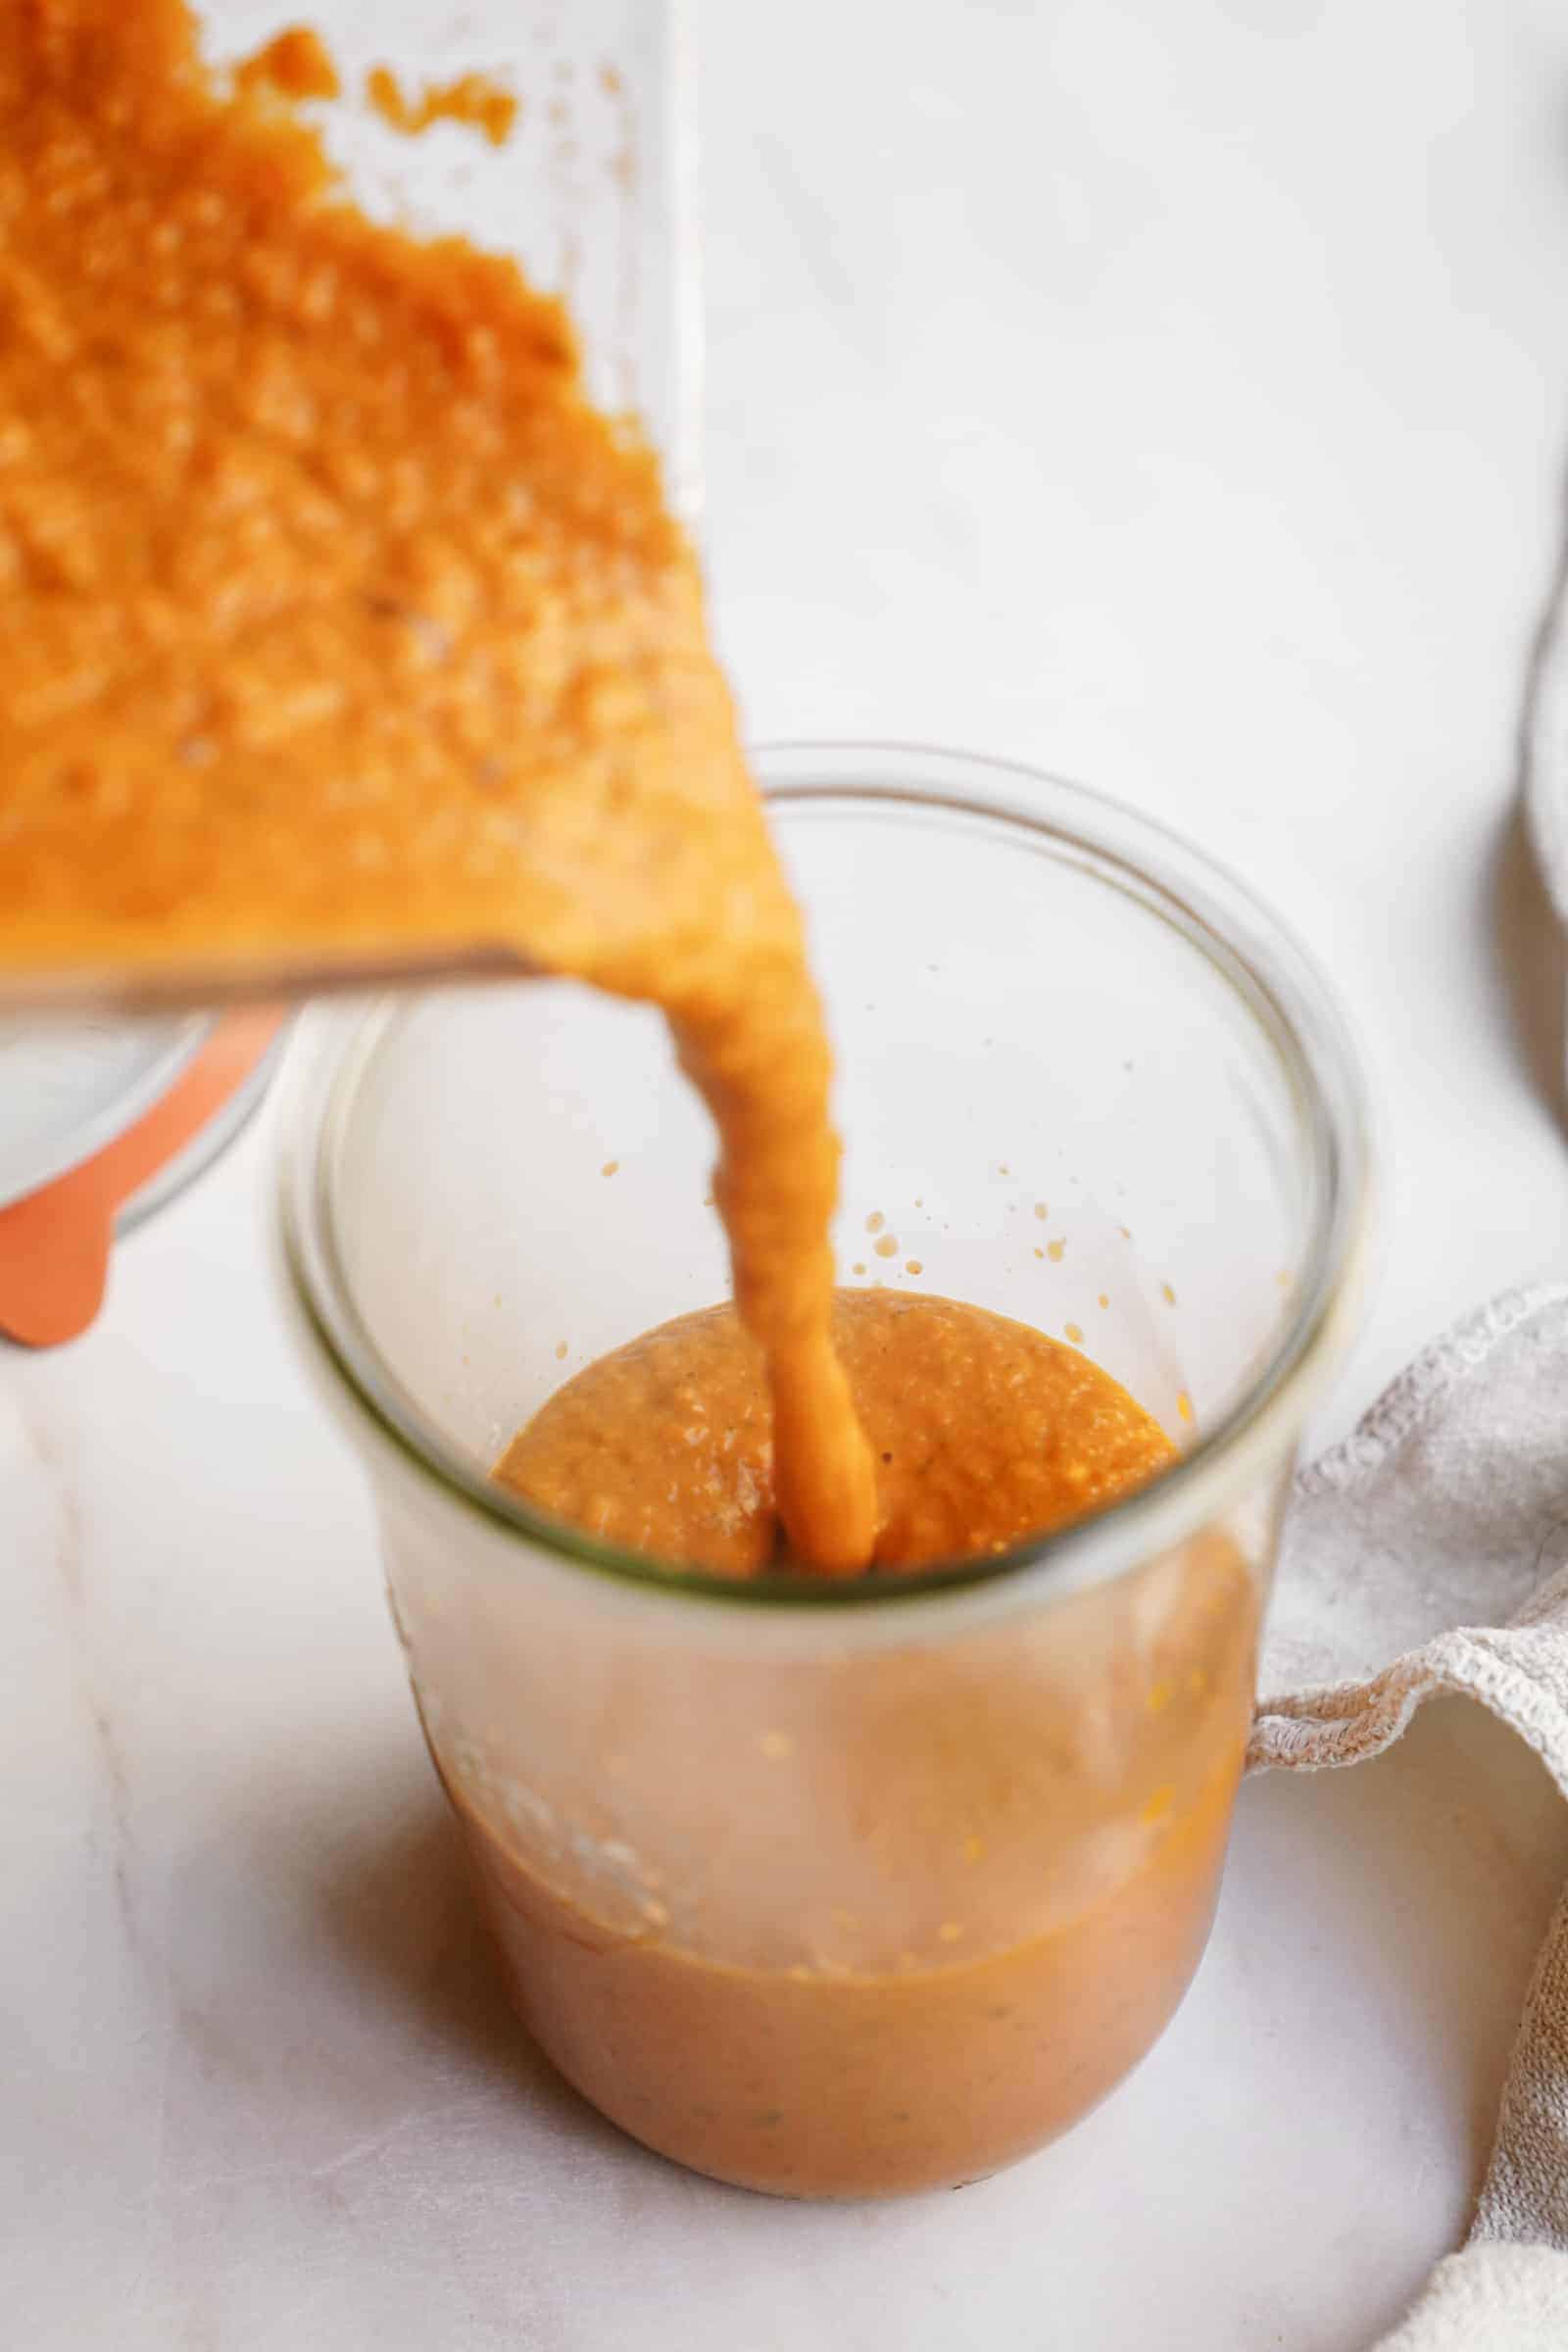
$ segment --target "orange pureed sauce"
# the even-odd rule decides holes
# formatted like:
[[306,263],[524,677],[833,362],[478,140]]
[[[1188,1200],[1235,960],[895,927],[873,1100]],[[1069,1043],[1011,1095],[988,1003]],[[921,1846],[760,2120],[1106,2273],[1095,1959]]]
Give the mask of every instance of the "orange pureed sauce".
[[1249,1563],[1217,1535],[1053,1604],[904,1631],[901,1599],[868,1646],[854,1622],[775,1646],[771,1620],[738,1635],[646,1628],[595,1598],[550,1596],[527,1615],[468,1584],[477,1625],[447,1606],[403,1616],[432,1713],[432,1748],[466,1827],[477,1881],[521,2016],[567,2079],[636,2136],[700,2171],[776,2193],[854,2198],[955,2183],[1005,2165],[1071,2125],[1140,2059],[1169,2018],[1198,1961],[1211,1917],[1251,1712],[1258,1593]]
[[[541,1833],[539,1774],[507,1761],[506,1712],[493,1708],[496,1763],[451,1790],[468,1828],[480,1889],[533,2033],[570,2080],[629,2131],[699,2170],[775,2193],[851,2197],[942,2185],[995,2170],[1064,2128],[1118,2081],[1158,2034],[1196,1964],[1208,1926],[1250,1713],[1257,1596],[1245,1562],[1208,1538],[1122,1582],[956,1642],[902,1648],[816,1666],[726,1658],[694,1695],[702,1736],[647,1702],[661,1668],[615,1674],[552,1627],[549,1667],[592,1717],[591,1690],[615,1693],[582,1789],[551,1808],[569,1838]],[[877,1568],[904,1569],[1004,1549],[1130,1494],[1175,1458],[1159,1426],[1079,1350],[966,1302],[881,1289],[838,1294],[833,1336],[878,1468]],[[534,1504],[614,1545],[741,1577],[764,1573],[776,1550],[767,1399],[757,1351],[730,1308],[680,1317],[601,1359],[559,1390],[506,1448],[495,1475]],[[607,1901],[604,1878],[642,1866],[646,1877]],[[544,1758],[584,1743],[580,1726],[567,1740],[539,1737]],[[520,1703],[535,1717],[554,1703],[535,1687]]]
[[717,1197],[730,1235],[737,1301],[767,1357],[780,1510],[800,1559],[827,1572],[863,1567],[875,1542],[872,1466],[831,1344],[832,1262],[827,1239],[840,1152],[828,1119],[829,1054],[794,908],[739,749],[730,698],[707,642],[697,566],[645,446],[588,406],[566,318],[511,265],[453,239],[423,244],[357,215],[280,92],[330,86],[318,44],[292,35],[223,98],[203,73],[182,0],[6,0],[0,53],[0,960],[14,967],[220,966],[292,949],[343,958],[435,945],[487,948],[662,1006],[720,1131]]
[[[648,1707],[639,1681],[573,1658],[569,1628],[551,1641],[551,1678],[616,1692],[583,1795],[555,1808],[574,1829],[564,1843],[541,1836],[533,1808],[507,1816],[507,1729],[497,1728],[500,1767],[452,1791],[469,1828],[480,1887],[533,2032],[567,2076],[626,2129],[698,2169],[776,2193],[847,2197],[940,2185],[994,2170],[1064,2128],[1125,2074],[1158,2033],[1192,1972],[1207,1930],[1250,1712],[1256,1603],[1247,1565],[1210,1538],[1125,1580],[978,1637],[877,1654],[811,1666],[724,1659],[722,1695],[704,1681],[700,1740]],[[1175,1457],[1159,1426],[1078,1349],[965,1302],[880,1289],[838,1294],[833,1336],[878,1468],[877,1567],[903,1569],[1005,1548],[1132,1493]],[[504,1452],[495,1475],[535,1504],[613,1544],[741,1577],[763,1572],[776,1550],[767,1400],[756,1349],[728,1307],[667,1323],[593,1364],[553,1396]],[[605,1902],[602,1860],[673,1856],[630,1901]]]
[[[630,2133],[697,2171],[780,2195],[857,2199],[959,2184],[1019,2159],[1068,2128],[1117,2084],[1162,2032],[1197,1967],[1209,1930],[1251,1711],[1255,1620],[1250,1582],[1239,1561],[1194,1558],[1181,1603],[1143,1677],[1051,1700],[1036,1681],[1022,1709],[1005,1704],[1009,1661],[996,1661],[997,1719],[952,1756],[945,1854],[935,1855],[930,1821],[894,1810],[901,1778],[918,1770],[898,1743],[941,1737],[940,1711],[888,1704],[883,1744],[835,1747],[845,1796],[880,1823],[873,1848],[846,1880],[842,1904],[804,1904],[797,1929],[771,1940],[688,1919],[664,1900],[634,1926],[600,1909],[567,1865],[540,1866],[517,1835],[448,1776],[488,1919],[509,1961],[513,1995],[529,2030],[567,2080]],[[1111,1786],[1096,1785],[1094,1709],[1113,1705],[1145,1728]],[[893,1944],[881,1915],[962,1876],[966,1881],[908,1939]],[[751,1788],[743,1762],[727,1793],[731,1808],[744,1808]],[[1008,1788],[1006,1824],[996,1822],[998,1786]],[[764,1766],[773,1776],[799,1768],[787,1754]],[[837,1948],[811,1948],[814,1922]]]
[[[838,1293],[832,1334],[877,1470],[876,1566],[903,1569],[1006,1549],[1130,1493],[1176,1457],[1160,1426],[1088,1357],[1030,1327],[960,1300],[881,1290]],[[619,1547],[739,1575],[766,1569],[779,1547],[767,1395],[758,1351],[729,1306],[670,1322],[599,1360],[556,1393],[505,1450],[494,1475],[538,1506]]]

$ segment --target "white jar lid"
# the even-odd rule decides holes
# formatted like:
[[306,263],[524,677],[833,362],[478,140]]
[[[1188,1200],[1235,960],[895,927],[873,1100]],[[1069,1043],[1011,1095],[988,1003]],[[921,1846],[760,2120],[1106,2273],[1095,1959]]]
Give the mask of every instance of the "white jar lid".
[[201,1014],[137,1020],[77,1018],[67,1022],[0,1020],[0,1207],[33,1193],[99,1152],[151,1106],[194,1057],[214,1029],[214,1015]]
[[283,1007],[263,1005],[178,1018],[0,1024],[0,1335],[32,1347],[60,1345],[88,1329],[102,1302],[114,1235],[163,1204],[217,1154],[237,1130],[267,1085],[284,1031]]

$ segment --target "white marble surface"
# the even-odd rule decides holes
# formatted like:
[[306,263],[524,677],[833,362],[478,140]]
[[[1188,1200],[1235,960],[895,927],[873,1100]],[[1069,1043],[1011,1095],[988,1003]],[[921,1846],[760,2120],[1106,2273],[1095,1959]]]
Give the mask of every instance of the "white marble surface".
[[[629,2347],[1022,2352],[1356,2352],[1461,2230],[1532,1947],[1568,1862],[1568,1827],[1533,1761],[1454,1705],[1354,1780],[1250,1788],[1214,1945],[1173,2032],[1127,2087],[1063,2146],[960,2196],[836,2212],[778,2207],[708,2185],[639,2154],[546,2078],[507,2024],[407,1705],[357,1472],[307,1398],[265,1286],[255,1139],[120,1253],[104,1321],[69,1352],[0,1359],[0,1545],[9,1602],[0,1668],[0,2311],[17,2345],[584,2352]],[[703,4],[711,348],[708,519],[720,626],[759,733],[896,733],[1032,758],[1162,811],[1270,893],[1335,970],[1362,1025],[1386,1129],[1383,1274],[1359,1349],[1319,1422],[1329,1436],[1424,1337],[1487,1292],[1568,1259],[1564,1150],[1514,1014],[1529,990],[1538,1046],[1556,999],[1506,823],[1530,640],[1555,564],[1568,400],[1568,24],[1555,0],[1217,0]]]

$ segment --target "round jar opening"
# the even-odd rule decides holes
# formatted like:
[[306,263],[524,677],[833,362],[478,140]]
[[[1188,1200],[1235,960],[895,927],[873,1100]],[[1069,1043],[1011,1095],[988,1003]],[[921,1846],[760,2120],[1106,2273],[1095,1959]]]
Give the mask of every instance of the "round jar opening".
[[[1100,1581],[1200,1526],[1295,1436],[1343,1322],[1364,1222],[1367,1154],[1360,1078],[1336,1002],[1307,957],[1244,887],[1157,824],[1081,788],[996,761],[898,746],[786,746],[757,756],[780,851],[805,908],[838,1063],[836,1109],[847,1150],[835,1242],[841,1282],[890,1280],[974,1302],[1080,1343],[1185,1444],[1177,1465],[1109,1510],[1000,1555],[839,1582],[782,1572],[741,1583],[608,1546],[536,1511],[488,1476],[505,1443],[565,1377],[641,1331],[727,1295],[724,1241],[710,1198],[711,1131],[673,1066],[658,1016],[555,981],[449,992],[313,1017],[285,1108],[280,1217],[291,1283],[331,1379],[361,1428],[520,1549],[666,1594],[787,1609],[877,1609],[1021,1579],[1065,1590]],[[869,1219],[900,1235],[899,1265],[869,1253]]]

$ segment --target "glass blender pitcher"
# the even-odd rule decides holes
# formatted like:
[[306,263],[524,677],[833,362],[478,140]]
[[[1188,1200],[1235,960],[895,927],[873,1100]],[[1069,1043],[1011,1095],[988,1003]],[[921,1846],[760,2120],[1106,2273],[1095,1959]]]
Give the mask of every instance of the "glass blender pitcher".
[[[315,119],[357,202],[372,215],[515,255],[532,284],[562,293],[581,335],[592,396],[603,409],[635,416],[663,459],[668,496],[689,522],[697,505],[700,315],[694,206],[694,125],[683,0],[322,0],[303,12],[329,48],[342,79],[342,98],[303,110]],[[279,1004],[212,1009],[226,994],[218,974],[210,1001],[192,1005],[176,990],[135,1018],[123,1006],[145,997],[101,975],[87,986],[0,977],[0,1333],[34,1347],[64,1344],[89,1327],[103,1299],[113,1238],[173,1195],[234,1133],[270,1073],[283,1011]],[[512,133],[497,145],[470,122],[437,120],[416,137],[398,133],[368,101],[368,75],[388,69],[410,98],[477,74],[516,102]],[[301,19],[283,0],[212,0],[199,12],[205,51],[215,67],[235,67]],[[309,974],[277,973],[279,998]]]

